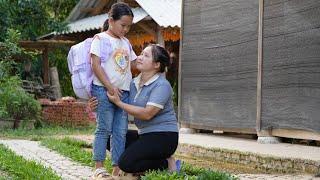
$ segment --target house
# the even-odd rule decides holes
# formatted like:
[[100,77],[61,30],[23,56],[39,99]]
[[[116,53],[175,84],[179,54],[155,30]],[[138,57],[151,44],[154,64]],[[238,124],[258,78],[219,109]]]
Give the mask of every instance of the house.
[[320,60],[320,17],[320,1],[270,1],[258,0],[208,1],[183,0],[183,10],[180,70],[179,120],[183,127],[199,129],[216,130],[231,132],[256,134],[260,137],[271,136],[316,140],[320,141]]
[[[136,54],[140,53],[145,45],[149,43],[157,43],[166,47],[169,51],[174,53],[176,57],[178,57],[179,51],[181,16],[181,10],[182,0],[158,0],[154,1],[146,0],[122,0],[131,7],[134,14],[133,24],[129,32],[126,36],[130,41]],[[70,41],[79,42],[89,37],[93,37],[97,33],[99,33],[103,24],[108,17],[107,13],[112,5],[119,1],[115,0],[80,0],[70,14],[66,21],[69,22],[68,26],[69,30],[60,33],[54,32],[45,35],[39,38],[41,40],[45,40]],[[137,71],[133,71],[133,74],[137,75]],[[171,74],[177,74],[176,72]]]
[[[167,42],[171,41],[174,42],[179,41],[180,37],[181,15],[181,0],[159,0],[155,1],[145,0],[122,0],[131,7],[134,14],[133,26],[131,27],[130,31],[127,35],[127,37],[134,46],[138,47],[150,42],[155,42],[163,45]],[[104,22],[108,17],[107,12],[113,4],[117,2],[116,0],[80,0],[70,14],[66,21],[69,22],[68,26],[68,30],[60,33],[54,32],[40,37],[40,39],[47,39],[66,40],[81,41],[99,32]]]

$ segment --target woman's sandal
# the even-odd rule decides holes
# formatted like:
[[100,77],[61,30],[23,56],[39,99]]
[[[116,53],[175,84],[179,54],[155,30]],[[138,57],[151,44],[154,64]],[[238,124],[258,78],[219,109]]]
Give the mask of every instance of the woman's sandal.
[[176,165],[177,169],[176,172],[179,173],[180,173],[181,167],[181,160],[177,159],[179,160],[176,160]]
[[181,160],[176,160],[175,164],[176,162],[176,172],[179,173],[180,173],[181,167]]
[[96,169],[92,177],[93,180],[114,180],[114,179],[106,170],[102,168],[97,168],[99,169]]
[[141,177],[139,175],[130,173],[127,173],[123,171],[121,171],[119,176],[119,180],[137,180]]

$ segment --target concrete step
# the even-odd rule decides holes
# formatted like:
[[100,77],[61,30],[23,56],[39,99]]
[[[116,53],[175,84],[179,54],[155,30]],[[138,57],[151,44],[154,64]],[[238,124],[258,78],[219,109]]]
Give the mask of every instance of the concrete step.
[[291,144],[286,143],[272,144],[259,144],[256,140],[223,136],[219,135],[220,136],[209,134],[180,134],[179,145],[176,153],[180,154],[205,159],[211,159],[218,160],[230,163],[237,163],[251,166],[268,171],[275,171],[281,173],[301,173],[320,174],[320,147]]

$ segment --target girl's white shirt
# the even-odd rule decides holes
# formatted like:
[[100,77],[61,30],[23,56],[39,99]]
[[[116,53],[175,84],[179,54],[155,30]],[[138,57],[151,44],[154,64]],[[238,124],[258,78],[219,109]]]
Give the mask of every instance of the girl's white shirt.
[[[112,50],[111,54],[109,58],[106,62],[100,64],[101,65],[106,74],[108,79],[112,85],[120,89],[124,90],[129,91],[132,78],[130,62],[136,59],[137,57],[135,53],[129,45],[128,41],[124,38],[116,38],[109,35],[105,32],[102,32],[96,35],[102,38],[109,38]],[[100,57],[100,52],[104,50],[100,48],[100,42],[99,38],[95,38],[91,45],[90,53]],[[99,79],[94,75],[93,84],[103,86]]]

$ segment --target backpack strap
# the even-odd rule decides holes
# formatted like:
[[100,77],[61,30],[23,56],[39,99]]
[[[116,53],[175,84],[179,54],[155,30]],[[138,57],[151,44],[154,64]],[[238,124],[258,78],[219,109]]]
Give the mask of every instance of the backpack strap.
[[133,51],[132,45],[131,44],[127,38],[125,37],[124,36],[125,41],[129,47],[131,53],[131,51]]
[[101,53],[101,62],[107,62],[105,61],[109,60],[110,57],[112,52],[112,48],[110,40],[107,38],[101,38],[100,41],[100,49],[103,50],[99,53]]
[[96,35],[92,38],[98,38],[100,41],[100,59],[101,63],[105,63],[109,58],[110,57],[112,52],[112,48],[110,40],[107,38],[101,37],[97,35]]

